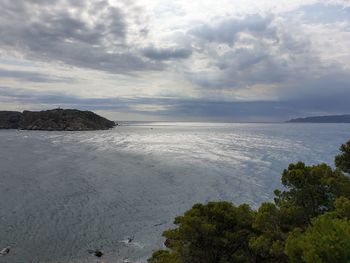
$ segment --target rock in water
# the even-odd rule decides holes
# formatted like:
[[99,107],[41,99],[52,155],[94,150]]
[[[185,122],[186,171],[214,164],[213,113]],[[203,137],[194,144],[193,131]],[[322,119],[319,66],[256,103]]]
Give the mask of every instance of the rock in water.
[[89,253],[95,255],[93,256],[99,257],[99,258],[103,256],[103,252],[99,250],[88,250]]
[[89,111],[82,111],[74,109],[55,109],[37,112],[29,111],[22,112],[24,113],[4,111],[0,112],[0,129],[14,129],[33,130],[64,131],[72,131],[95,130],[105,130],[114,127],[116,123]]
[[101,251],[97,250],[96,250],[94,254],[96,257],[102,257],[103,255],[103,253]]
[[5,256],[5,255],[9,254],[10,250],[10,247],[7,247],[5,248],[0,251],[0,255]]
[[129,243],[130,243],[134,240],[134,236],[130,237],[127,239],[128,244]]

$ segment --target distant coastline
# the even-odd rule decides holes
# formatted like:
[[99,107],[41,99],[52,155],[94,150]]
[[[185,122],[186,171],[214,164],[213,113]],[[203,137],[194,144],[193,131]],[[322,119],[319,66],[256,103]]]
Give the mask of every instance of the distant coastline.
[[309,117],[299,118],[292,119],[287,121],[289,123],[350,123],[350,114],[346,114],[344,115],[339,115],[319,116],[313,116]]
[[112,128],[116,125],[114,122],[98,115],[90,111],[82,111],[75,109],[59,109],[55,109],[42,111],[25,111],[21,112],[13,111],[0,111],[0,129],[10,129],[33,130],[60,131],[74,131],[97,130],[104,130]]

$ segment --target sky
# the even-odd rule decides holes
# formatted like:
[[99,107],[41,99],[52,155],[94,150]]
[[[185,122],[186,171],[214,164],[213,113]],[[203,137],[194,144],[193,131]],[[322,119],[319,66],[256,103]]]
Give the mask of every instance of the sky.
[[90,110],[115,120],[211,121],[229,122],[282,121],[297,117],[350,113],[350,0],[181,0],[0,0],[0,110],[40,110],[60,107]]

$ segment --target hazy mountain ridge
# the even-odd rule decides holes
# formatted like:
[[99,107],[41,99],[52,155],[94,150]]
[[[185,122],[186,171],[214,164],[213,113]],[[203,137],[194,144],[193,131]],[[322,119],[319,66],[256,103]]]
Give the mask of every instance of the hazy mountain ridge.
[[299,123],[350,123],[350,114],[345,114],[343,115],[338,115],[318,116],[313,116],[301,118],[297,118],[289,120],[286,122]]

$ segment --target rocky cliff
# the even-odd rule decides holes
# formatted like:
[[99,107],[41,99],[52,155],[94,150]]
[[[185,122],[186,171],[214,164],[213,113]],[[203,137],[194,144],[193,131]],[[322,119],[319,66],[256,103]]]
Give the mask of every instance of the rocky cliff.
[[55,109],[37,112],[31,111],[18,112],[8,111],[0,111],[0,129],[12,129],[35,130],[47,130],[51,131],[56,130],[77,131],[88,130],[103,130],[111,128],[115,126],[115,122],[111,121],[96,114],[90,111],[82,111],[74,109]]
[[0,129],[18,129],[19,127],[19,123],[21,119],[22,115],[22,113],[14,111],[0,111]]

